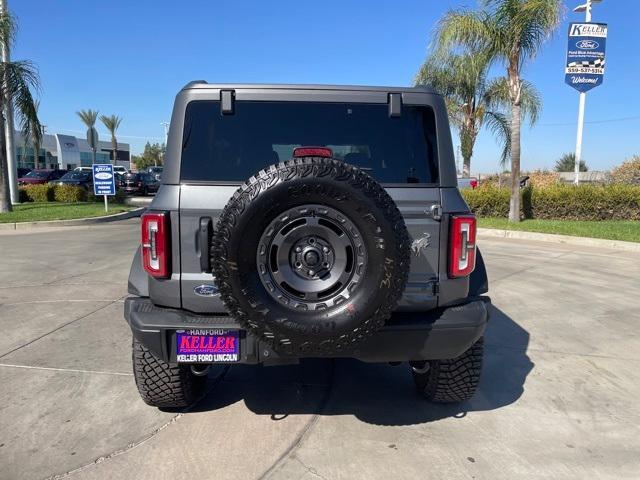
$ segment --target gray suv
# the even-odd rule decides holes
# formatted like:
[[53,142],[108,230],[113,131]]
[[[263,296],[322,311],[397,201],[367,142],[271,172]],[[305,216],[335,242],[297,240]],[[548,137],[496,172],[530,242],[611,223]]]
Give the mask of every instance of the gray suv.
[[143,401],[158,408],[190,405],[203,394],[208,370],[213,364],[289,364],[308,357],[351,357],[366,362],[409,363],[419,392],[434,402],[457,402],[469,399],[477,388],[482,364],[484,330],[488,320],[487,278],[482,258],[476,246],[476,221],[459,192],[447,114],[443,98],[427,88],[405,88],[299,85],[211,84],[201,81],[188,84],[177,95],[172,115],[161,188],[141,220],[141,243],[132,265],[124,314],[133,334],[133,371]]

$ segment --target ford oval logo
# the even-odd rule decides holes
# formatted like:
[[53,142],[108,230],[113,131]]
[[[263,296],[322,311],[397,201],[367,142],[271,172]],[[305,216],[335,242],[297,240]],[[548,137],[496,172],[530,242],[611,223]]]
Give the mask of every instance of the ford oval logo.
[[106,172],[99,172],[95,174],[95,178],[99,180],[109,180],[113,177],[112,176],[110,173]]
[[580,49],[591,50],[596,49],[599,47],[599,43],[595,41],[591,40],[584,39],[577,42],[576,43],[576,47]]
[[196,286],[194,289],[194,293],[197,295],[205,297],[212,297],[218,295],[218,289],[215,285],[201,284],[203,285]]

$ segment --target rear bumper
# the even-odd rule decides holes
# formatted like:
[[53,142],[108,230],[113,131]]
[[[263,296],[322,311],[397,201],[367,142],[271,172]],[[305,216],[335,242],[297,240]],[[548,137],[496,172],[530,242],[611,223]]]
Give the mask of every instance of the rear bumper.
[[[419,313],[406,313],[396,312],[385,326],[347,355],[343,352],[335,357],[351,357],[367,362],[387,362],[429,360],[455,358],[464,352],[483,335],[489,318],[489,297],[476,297],[461,305]],[[269,364],[290,363],[297,358],[280,355],[245,330],[231,316],[217,315],[201,315],[183,310],[155,306],[148,298],[130,297],[125,300],[124,315],[131,328],[133,335],[158,357],[169,363],[175,363],[176,330],[193,329],[223,329],[240,331],[240,363],[262,363]]]

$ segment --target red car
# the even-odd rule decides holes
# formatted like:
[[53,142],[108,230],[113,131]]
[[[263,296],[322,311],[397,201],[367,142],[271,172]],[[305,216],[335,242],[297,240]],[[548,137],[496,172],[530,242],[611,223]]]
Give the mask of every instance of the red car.
[[59,179],[67,172],[64,170],[56,170],[41,169],[37,170],[33,170],[24,176],[18,179],[18,184],[21,185],[46,184],[50,181]]

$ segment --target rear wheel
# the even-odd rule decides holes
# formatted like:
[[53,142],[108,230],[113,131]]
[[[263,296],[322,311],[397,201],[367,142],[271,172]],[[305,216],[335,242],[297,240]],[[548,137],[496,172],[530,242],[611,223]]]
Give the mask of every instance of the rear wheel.
[[185,407],[190,405],[200,398],[204,391],[206,381],[206,377],[195,375],[189,365],[175,365],[169,364],[153,355],[144,345],[134,338],[132,347],[133,371],[136,384],[141,397],[148,405],[167,408]]
[[457,358],[452,359],[427,361],[419,365],[412,366],[414,380],[417,388],[428,400],[438,403],[455,403],[469,400],[474,394],[479,383],[482,366],[483,354],[483,337]]

